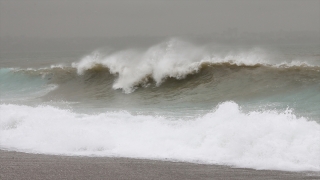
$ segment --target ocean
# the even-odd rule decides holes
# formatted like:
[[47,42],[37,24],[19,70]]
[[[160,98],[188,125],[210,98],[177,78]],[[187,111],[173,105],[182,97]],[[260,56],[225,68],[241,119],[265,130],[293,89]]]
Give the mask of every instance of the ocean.
[[254,45],[207,43],[199,43],[176,38],[162,40],[147,46],[136,46],[132,43],[126,47],[112,47],[112,43],[105,47],[98,47],[79,52],[66,49],[62,51],[44,51],[2,52],[0,58],[0,149],[13,150],[21,152],[75,156],[92,156],[123,157],[224,165],[246,168],[294,171],[320,171],[320,44],[310,43]]

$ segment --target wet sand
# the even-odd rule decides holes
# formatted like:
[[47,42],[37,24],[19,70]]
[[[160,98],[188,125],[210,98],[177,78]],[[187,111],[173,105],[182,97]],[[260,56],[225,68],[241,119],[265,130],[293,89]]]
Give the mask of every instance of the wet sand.
[[209,179],[222,180],[235,179],[239,180],[244,179],[266,180],[273,179],[289,180],[312,179],[320,179],[320,172],[289,172],[281,171],[259,170],[236,168],[232,168],[227,166],[213,165],[207,165],[179,162],[171,162],[151,160],[134,159],[124,158],[94,157],[78,157],[62,156],[48,155],[30,154],[18,152],[0,150],[0,180],[7,180],[23,179],[38,180],[68,179],[87,180],[103,179],[114,180],[149,180],[153,179],[170,180],[205,180]]

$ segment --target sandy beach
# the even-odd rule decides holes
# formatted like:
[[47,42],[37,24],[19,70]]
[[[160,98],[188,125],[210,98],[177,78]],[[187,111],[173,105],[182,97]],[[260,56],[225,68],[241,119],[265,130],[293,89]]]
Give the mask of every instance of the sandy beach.
[[286,179],[290,180],[297,179],[320,179],[320,172],[287,172],[281,171],[259,170],[237,168],[233,168],[225,166],[213,165],[207,165],[179,162],[170,162],[149,160],[122,158],[96,157],[85,157],[63,156],[32,154],[0,150],[0,180],[30,179],[34,180],[57,179],[76,179],[80,180],[95,179],[106,179],[110,180],[127,179],[133,180],[168,179],[222,179],[257,179],[261,180],[266,179]]

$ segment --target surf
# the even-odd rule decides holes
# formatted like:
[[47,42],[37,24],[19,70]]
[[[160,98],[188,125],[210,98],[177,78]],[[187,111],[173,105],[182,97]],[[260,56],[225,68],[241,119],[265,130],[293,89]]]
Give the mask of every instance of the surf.
[[16,150],[25,152],[51,154],[60,154],[74,156],[100,156],[141,158],[191,162],[209,164],[217,164],[249,168],[295,171],[320,171],[320,165],[319,161],[320,155],[320,126],[315,122],[303,117],[298,117],[289,110],[280,112],[274,111],[252,111],[244,114],[239,105],[230,101],[222,103],[205,115],[186,120],[181,117],[169,118],[164,116],[134,115],[124,111],[118,111],[90,114],[76,113],[67,109],[62,109],[51,106],[30,106],[7,104],[0,104],[0,112],[2,117],[0,121],[0,147],[3,149]]
[[84,57],[78,62],[72,63],[72,67],[76,68],[79,75],[83,75],[86,71],[97,70],[104,68],[108,69],[111,74],[117,77],[113,85],[113,89],[121,89],[126,93],[131,93],[135,90],[137,86],[147,84],[150,80],[154,81],[157,86],[160,86],[167,78],[183,79],[190,74],[195,74],[199,72],[203,66],[210,65],[221,65],[226,64],[232,66],[240,66],[253,67],[257,66],[278,67],[286,68],[291,67],[316,67],[319,71],[319,66],[311,61],[306,59],[305,61],[300,59],[284,59],[284,57],[268,52],[261,48],[256,47],[248,50],[233,51],[219,50],[212,48],[209,46],[199,46],[177,39],[170,39],[170,40],[150,47],[145,50],[130,49],[126,50],[113,52],[104,54],[103,51],[96,51],[89,55]]

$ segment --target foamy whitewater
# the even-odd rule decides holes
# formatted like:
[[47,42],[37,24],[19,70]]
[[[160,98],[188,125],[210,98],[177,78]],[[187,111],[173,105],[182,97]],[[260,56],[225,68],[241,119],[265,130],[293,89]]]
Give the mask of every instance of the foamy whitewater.
[[301,52],[291,46],[288,52],[280,48],[277,52],[258,47],[235,49],[223,46],[196,45],[176,39],[171,40],[143,49],[125,49],[114,51],[96,51],[72,63],[60,62],[58,57],[41,67],[29,65],[28,69],[15,55],[10,66],[7,59],[1,58],[2,65],[0,71],[1,89],[0,110],[0,148],[25,152],[77,156],[100,156],[140,158],[224,165],[249,168],[294,171],[320,171],[320,52],[300,45]]

